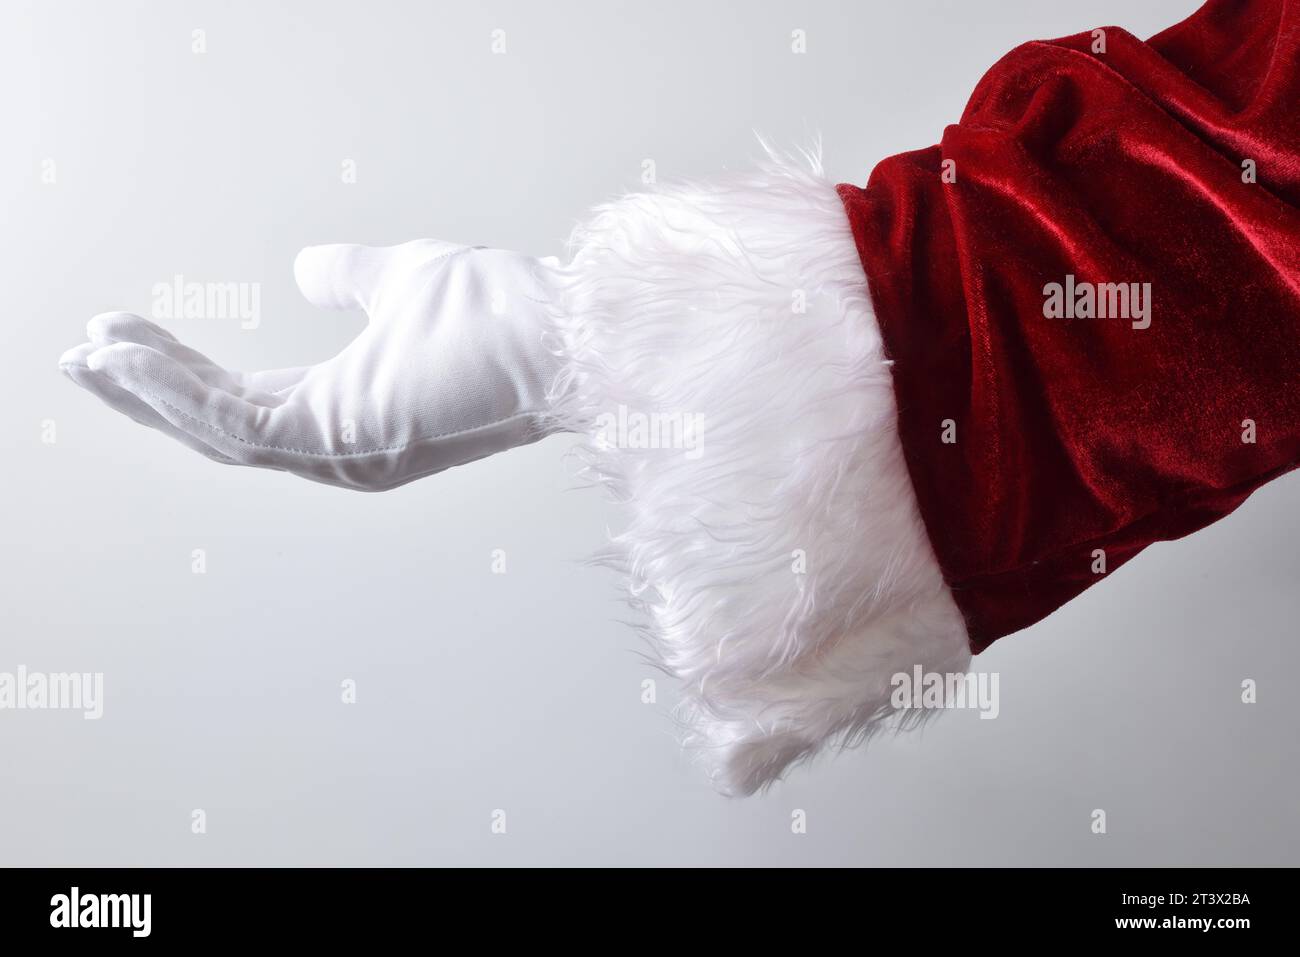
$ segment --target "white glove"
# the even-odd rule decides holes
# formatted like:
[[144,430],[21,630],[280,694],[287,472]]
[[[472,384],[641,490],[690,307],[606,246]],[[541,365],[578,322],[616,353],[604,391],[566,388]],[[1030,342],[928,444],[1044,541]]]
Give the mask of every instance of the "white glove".
[[557,263],[503,251],[422,240],[388,248],[340,245],[310,247],[299,253],[293,271],[303,295],[318,308],[364,309],[370,320],[365,330],[334,358],[314,366],[243,374],[224,370],[141,316],[110,312],[89,321],[89,342],[64,353],[59,365],[73,380],[117,410],[221,462],[283,470],[318,481],[363,490],[382,490],[540,438],[556,430],[548,415],[547,393],[560,363],[543,344],[549,302],[547,271]]

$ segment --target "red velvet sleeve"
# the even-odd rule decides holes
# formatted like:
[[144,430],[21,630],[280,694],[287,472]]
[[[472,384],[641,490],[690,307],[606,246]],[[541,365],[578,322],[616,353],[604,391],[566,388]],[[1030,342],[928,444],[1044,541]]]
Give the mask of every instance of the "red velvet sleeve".
[[1185,535],[1231,512],[1258,486],[1296,466],[1300,450],[1300,3],[1289,0],[1212,0],[1190,18],[1144,43],[1117,27],[1018,47],[996,64],[977,86],[959,123],[948,128],[938,146],[889,158],[874,168],[866,188],[840,186],[894,373],[900,437],[926,527],[976,650],[1043,617],[1153,542]]

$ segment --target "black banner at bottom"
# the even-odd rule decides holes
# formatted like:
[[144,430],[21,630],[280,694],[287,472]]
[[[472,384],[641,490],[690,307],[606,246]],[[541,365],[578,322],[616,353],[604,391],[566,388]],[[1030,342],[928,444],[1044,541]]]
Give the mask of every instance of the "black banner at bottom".
[[479,942],[522,935],[543,942],[580,935],[595,941],[671,939],[700,924],[732,941],[754,938],[771,944],[792,931],[807,933],[811,943],[831,929],[875,939],[899,934],[936,943],[985,936],[998,942],[1042,939],[1043,934],[1074,939],[1131,937],[1135,943],[1204,939],[1228,946],[1257,931],[1277,936],[1292,924],[1294,871],[1283,869],[990,870],[654,870],[216,869],[0,869],[0,913],[6,944],[29,939],[96,947],[102,944],[265,942],[379,943],[432,934],[451,944],[466,932]]

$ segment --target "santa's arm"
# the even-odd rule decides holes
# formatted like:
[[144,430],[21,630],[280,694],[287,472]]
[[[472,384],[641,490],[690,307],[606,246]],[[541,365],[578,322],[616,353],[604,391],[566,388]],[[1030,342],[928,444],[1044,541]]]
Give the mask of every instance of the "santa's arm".
[[121,410],[225,462],[267,466],[350,487],[382,489],[563,429],[580,432],[587,474],[628,503],[628,519],[611,547],[664,665],[683,680],[683,734],[721,789],[742,794],[764,785],[829,741],[853,739],[925,713],[899,704],[894,676],[964,671],[972,651],[1041,618],[1153,541],[1185,534],[1228,512],[1259,484],[1295,465],[1299,446],[1300,145],[1295,114],[1300,18],[1286,0],[1215,3],[1145,44],[1116,28],[1017,48],[990,71],[941,145],[881,162],[865,189],[828,183],[816,158],[771,156],[751,171],[626,197],[598,210],[576,236],[570,263],[427,243],[382,250],[332,248],[300,257],[298,280],[314,303],[367,308],[368,331],[337,358],[314,368],[243,376],[223,371],[142,320],[118,315],[92,324],[92,341],[64,357],[67,372]]
[[940,145],[887,159],[875,168],[865,189],[840,187],[870,284],[876,321],[894,365],[899,434],[922,515],[976,651],[1048,614],[1155,541],[1181,537],[1229,513],[1263,482],[1295,466],[1300,447],[1300,123],[1300,5],[1291,0],[1213,0],[1192,17],[1144,43],[1117,27],[1017,47],[978,83],[960,123],[947,128]]

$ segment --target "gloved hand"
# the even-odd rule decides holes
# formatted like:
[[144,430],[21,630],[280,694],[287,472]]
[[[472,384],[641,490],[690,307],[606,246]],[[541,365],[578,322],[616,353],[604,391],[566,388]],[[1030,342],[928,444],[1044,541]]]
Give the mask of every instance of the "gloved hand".
[[549,299],[547,274],[555,260],[537,260],[510,252],[422,240],[386,248],[340,245],[310,247],[299,253],[293,271],[304,297],[320,308],[363,308],[370,320],[366,329],[334,358],[314,366],[249,373],[226,371],[146,319],[126,313],[101,314],[88,323],[89,342],[64,353],[59,365],[72,379],[118,410],[221,462],[283,470],[318,481],[363,490],[382,490],[540,438],[554,430],[545,397],[559,364],[543,343]]

